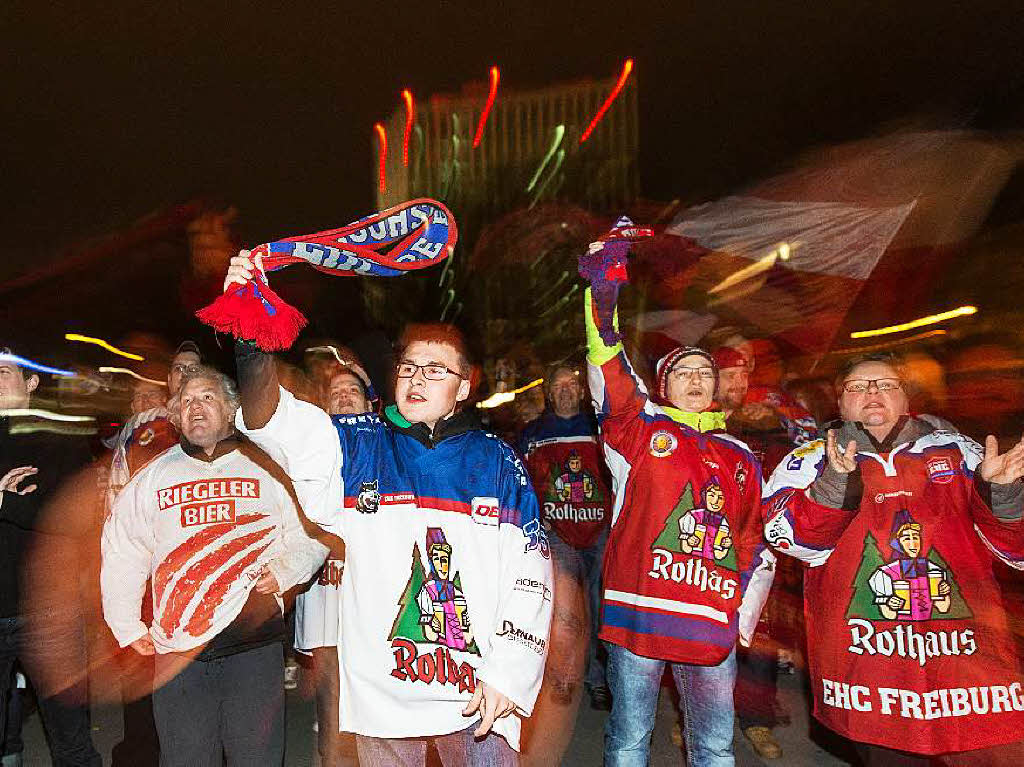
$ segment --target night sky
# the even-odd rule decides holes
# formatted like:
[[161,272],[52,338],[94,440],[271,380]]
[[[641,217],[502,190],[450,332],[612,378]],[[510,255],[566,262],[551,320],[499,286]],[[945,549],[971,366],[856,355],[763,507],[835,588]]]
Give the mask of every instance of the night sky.
[[397,106],[403,86],[424,98],[433,92],[454,91],[466,80],[485,80],[488,66],[499,64],[505,90],[585,77],[614,77],[627,56],[635,57],[640,99],[642,193],[651,199],[703,200],[752,182],[812,145],[865,136],[913,117],[941,115],[946,124],[1021,128],[1022,17],[1019,1],[967,3],[773,2],[628,3],[423,3],[419,5],[341,2],[322,9],[271,8],[269,3],[234,4],[229,10],[216,3],[89,3],[90,11],[68,11],[74,4],[7,2],[4,12],[4,258],[0,278],[14,276],[73,241],[115,230],[159,206],[204,196],[240,207],[239,232],[245,242],[338,226],[372,209],[371,126]]

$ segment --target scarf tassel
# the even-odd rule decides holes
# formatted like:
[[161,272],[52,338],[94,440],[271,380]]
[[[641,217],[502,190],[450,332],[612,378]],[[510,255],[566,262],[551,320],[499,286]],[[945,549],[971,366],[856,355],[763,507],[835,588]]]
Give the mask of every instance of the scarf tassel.
[[243,285],[234,285],[204,308],[195,313],[198,319],[216,330],[253,343],[265,352],[282,351],[291,347],[308,321],[299,311],[285,302],[264,281],[258,284],[255,280]]

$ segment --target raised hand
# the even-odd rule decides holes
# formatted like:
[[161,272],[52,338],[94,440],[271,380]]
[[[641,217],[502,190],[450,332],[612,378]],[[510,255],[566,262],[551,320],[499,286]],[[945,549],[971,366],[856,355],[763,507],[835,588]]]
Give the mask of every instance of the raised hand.
[[1024,438],[1005,453],[999,454],[998,441],[995,436],[990,435],[986,438],[984,457],[977,469],[982,479],[988,482],[998,484],[1009,484],[1024,476]]
[[30,466],[23,466],[14,468],[5,473],[0,480],[0,491],[14,493],[18,495],[25,495],[34,491],[37,489],[37,484],[32,484],[20,489],[19,485],[25,478],[38,473],[38,468]]
[[224,292],[233,284],[245,285],[252,280],[257,272],[262,275],[264,283],[266,280],[261,255],[257,255],[254,261],[251,257],[251,251],[243,249],[236,256],[232,257],[229,263],[229,268],[224,281],[223,288]]
[[832,469],[838,473],[845,474],[852,472],[857,468],[856,460],[857,444],[854,440],[849,441],[844,450],[840,452],[836,439],[836,430],[829,429],[826,436],[826,455]]

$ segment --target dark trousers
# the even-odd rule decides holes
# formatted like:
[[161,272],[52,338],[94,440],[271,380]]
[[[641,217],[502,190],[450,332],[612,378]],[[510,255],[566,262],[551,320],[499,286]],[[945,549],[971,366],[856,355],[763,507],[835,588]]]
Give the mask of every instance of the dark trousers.
[[154,714],[160,742],[160,767],[245,767],[270,767],[283,764],[285,733],[283,646],[277,643],[207,661],[191,660],[169,679],[162,681],[182,663],[179,655],[156,655],[156,677],[160,682],[153,695]]
[[771,728],[775,727],[777,723],[774,711],[777,687],[777,654],[775,644],[758,634],[749,648],[737,644],[737,674],[734,696],[736,712],[741,730],[756,726]]
[[77,610],[63,611],[56,610],[27,617],[0,618],[0,743],[5,741],[10,684],[16,662],[20,661],[26,675],[35,688],[41,717],[47,734],[52,763],[57,767],[101,767],[102,761],[92,742],[88,704],[87,657],[82,616]]

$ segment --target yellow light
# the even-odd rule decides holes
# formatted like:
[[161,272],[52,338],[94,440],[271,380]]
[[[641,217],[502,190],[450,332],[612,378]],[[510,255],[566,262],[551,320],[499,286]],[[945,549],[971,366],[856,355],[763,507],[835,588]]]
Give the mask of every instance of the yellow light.
[[948,331],[944,329],[935,329],[910,336],[880,343],[864,346],[848,347],[832,350],[829,354],[834,355],[865,354],[915,342],[934,337],[948,335]]
[[101,366],[97,369],[102,373],[119,373],[126,374],[137,379],[138,380],[162,386],[167,386],[166,382],[147,378],[129,369],[118,367]]
[[783,241],[777,248],[748,266],[740,269],[727,277],[709,290],[709,294],[719,293],[743,281],[756,276],[772,268],[777,260],[788,261],[791,255],[791,246]]
[[975,314],[979,310],[974,306],[967,305],[945,312],[920,318],[909,322],[871,330],[857,331],[850,334],[851,339],[864,338],[901,332],[908,330],[933,324],[958,317]]
[[543,383],[544,379],[540,378],[509,392],[497,392],[485,400],[477,403],[477,408],[490,409],[505,404],[514,400],[517,395]]
[[124,351],[113,346],[101,339],[82,335],[75,333],[66,333],[65,339],[71,341],[77,341],[94,344],[103,348],[115,354],[137,361],[143,361],[145,358],[141,356]]

